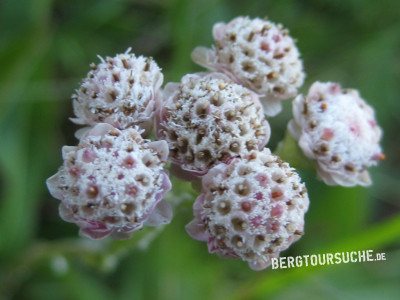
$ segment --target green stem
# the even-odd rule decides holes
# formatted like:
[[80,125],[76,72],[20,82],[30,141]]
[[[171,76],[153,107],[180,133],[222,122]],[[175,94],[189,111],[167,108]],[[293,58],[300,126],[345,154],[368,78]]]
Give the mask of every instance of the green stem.
[[292,136],[287,129],[283,140],[279,142],[277,147],[273,153],[277,155],[282,159],[287,162],[293,167],[297,169],[303,169],[316,170],[312,163],[309,159],[305,157],[296,140]]

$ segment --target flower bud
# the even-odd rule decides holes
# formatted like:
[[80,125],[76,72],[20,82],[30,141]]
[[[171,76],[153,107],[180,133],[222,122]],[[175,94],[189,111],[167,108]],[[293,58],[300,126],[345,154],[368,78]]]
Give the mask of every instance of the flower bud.
[[131,128],[121,131],[108,124],[100,123],[90,130],[83,136],[78,146],[64,146],[62,150],[64,162],[58,172],[47,180],[47,185],[51,195],[61,201],[59,209],[61,218],[68,222],[74,223],[80,227],[81,234],[92,239],[99,239],[111,234],[117,238],[128,238],[131,232],[140,229],[144,225],[154,226],[169,223],[172,216],[172,210],[168,203],[162,200],[163,196],[172,186],[163,168],[168,155],[167,145],[164,141],[148,142],[142,138],[138,130]]
[[261,151],[254,151],[244,158],[236,158],[227,164],[220,164],[211,169],[202,179],[202,192],[193,205],[195,219],[186,226],[187,233],[194,239],[207,242],[209,253],[217,253],[220,257],[240,258],[248,263],[253,270],[261,270],[269,266],[272,258],[279,256],[279,252],[285,250],[303,234],[304,220],[304,215],[308,208],[309,202],[307,191],[294,169],[272,153],[266,148]]
[[319,175],[326,184],[331,185],[353,186],[358,185],[366,186],[372,183],[367,169],[376,164],[385,157],[379,144],[382,132],[375,118],[374,111],[360,96],[358,91],[350,89],[342,89],[338,83],[327,83],[315,82],[311,87],[307,96],[300,95],[293,101],[293,112],[294,118],[289,124],[289,129],[291,133],[298,141],[301,148],[306,156],[316,161],[317,170]]

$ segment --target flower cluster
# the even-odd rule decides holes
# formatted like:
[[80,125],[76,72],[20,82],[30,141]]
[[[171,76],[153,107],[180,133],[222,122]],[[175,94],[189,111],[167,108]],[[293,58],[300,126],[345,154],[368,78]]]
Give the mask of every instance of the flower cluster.
[[379,143],[382,132],[377,123],[373,110],[360,96],[358,91],[350,89],[342,89],[338,83],[324,83],[316,82],[311,87],[306,97],[299,95],[293,102],[293,112],[294,118],[289,124],[289,130],[298,141],[301,148],[307,157],[316,160],[318,174],[326,184],[348,186],[361,185],[365,186],[371,184],[368,168],[384,158]]
[[153,123],[152,118],[156,103],[160,100],[161,94],[160,90],[163,80],[163,75],[159,67],[152,59],[141,56],[137,57],[128,50],[123,54],[119,54],[114,57],[101,58],[101,63],[97,65],[91,64],[92,69],[87,76],[82,82],[79,88],[73,96],[73,107],[76,118],[71,118],[73,122],[83,125],[93,125],[97,123],[108,123],[120,129],[125,129],[136,125],[145,130],[144,134],[150,131]]
[[260,95],[266,114],[272,116],[277,114],[282,110],[280,101],[295,96],[298,88],[302,85],[305,77],[303,70],[302,62],[299,58],[299,52],[288,30],[267,20],[258,18],[238,17],[227,24],[221,23],[214,24],[213,35],[216,44],[211,50],[200,46],[193,51],[192,56],[195,62],[209,69],[225,73],[237,82],[247,87]]
[[56,174],[49,178],[47,182],[50,193],[56,198],[61,200],[60,208],[60,215],[66,221],[76,223],[81,229],[81,233],[85,236],[95,239],[104,237],[110,234],[119,238],[130,237],[126,234],[139,229],[144,225],[156,225],[169,223],[172,216],[172,210],[168,203],[162,200],[163,195],[172,187],[163,167],[168,155],[168,149],[166,143],[162,141],[146,143],[141,136],[139,131],[133,129],[119,130],[108,124],[101,123],[89,130],[81,140],[78,146],[64,146],[62,150],[63,154],[64,164]]
[[234,157],[245,155],[255,149],[261,149],[268,142],[270,135],[270,127],[264,116],[263,110],[257,95],[246,88],[233,82],[222,73],[211,73],[209,74],[189,74],[183,77],[181,83],[168,83],[165,89],[163,105],[157,110],[156,134],[158,138],[167,141],[170,149],[170,160],[192,175],[199,176],[206,174],[208,170],[218,163],[227,161]]
[[278,256],[280,251],[287,249],[291,243],[299,239],[303,233],[304,221],[304,215],[308,208],[309,202],[306,188],[293,168],[272,153],[266,148],[262,151],[254,151],[246,157],[233,159],[229,164],[221,164],[211,169],[207,175],[203,177],[201,194],[196,200],[194,206],[195,219],[186,226],[188,233],[195,239],[207,242],[209,251],[224,257],[240,258],[248,262],[251,269],[260,270],[269,266],[271,258]]
[[[266,147],[271,135],[271,129],[266,117],[280,113],[282,100],[293,98],[293,118],[288,125],[288,130],[298,143],[305,156],[313,161],[320,178],[328,185],[354,186],[371,184],[368,168],[377,164],[384,156],[379,144],[382,132],[376,121],[373,110],[354,89],[342,89],[338,83],[314,83],[306,96],[296,94],[306,78],[299,52],[288,30],[265,19],[238,17],[227,23],[217,23],[213,29],[215,44],[211,48],[197,47],[192,53],[193,60],[208,71],[184,75],[178,83],[168,82],[162,90],[163,75],[154,60],[127,52],[103,59],[98,65],[91,64],[92,69],[72,97],[75,116],[71,121],[86,126],[75,134],[80,140],[78,146],[65,146],[62,150],[64,162],[58,172],[47,180],[47,186],[52,196],[60,200],[59,210],[61,218],[78,226],[82,235],[96,240],[110,235],[118,239],[129,238],[132,233],[146,225],[155,226],[170,223],[172,216],[172,206],[162,198],[172,187],[165,165],[169,159],[171,173],[178,178],[187,181],[195,181],[201,190],[193,205],[194,218],[185,228],[192,238],[207,243],[209,252],[223,257],[243,259],[253,270],[262,270],[269,266],[272,260],[304,234],[304,218],[309,206],[307,189],[295,169]],[[153,129],[157,141],[143,138]]]
[[163,198],[164,194],[172,188],[169,178],[163,169],[168,157],[169,151],[167,143],[163,141],[152,141],[143,139],[142,135],[152,127],[155,104],[161,96],[160,87],[164,78],[160,69],[152,59],[129,54],[129,48],[126,53],[104,59],[97,65],[91,64],[92,68],[73,97],[74,111],[77,118],[71,119],[76,123],[90,126],[79,130],[76,135],[80,138],[79,146],[64,146],[62,150],[64,162],[58,172],[47,180],[47,185],[51,195],[61,201],[59,208],[60,216],[66,221],[79,225],[81,234],[92,239],[99,239],[110,235],[119,239],[129,238],[132,232],[141,228],[145,225],[154,226],[169,223],[172,217],[172,208]]

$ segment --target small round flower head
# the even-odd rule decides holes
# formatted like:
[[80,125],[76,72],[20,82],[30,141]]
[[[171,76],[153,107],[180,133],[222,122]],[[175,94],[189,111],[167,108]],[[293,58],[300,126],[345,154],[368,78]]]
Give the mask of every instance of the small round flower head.
[[168,83],[164,91],[164,102],[156,114],[156,134],[158,138],[167,141],[170,149],[170,159],[184,170],[195,176],[202,176],[214,165],[238,156],[247,154],[252,150],[262,148],[267,142],[270,136],[270,127],[264,116],[262,107],[256,94],[242,86],[233,82],[225,75],[221,73],[199,73],[197,74],[189,74],[183,77],[180,83]]
[[293,101],[293,112],[294,118],[289,124],[289,129],[291,133],[298,141],[301,148],[306,156],[316,161],[317,170],[319,175],[326,184],[331,185],[353,186],[358,185],[366,186],[372,183],[367,169],[371,166],[375,165],[384,158],[379,142],[381,138],[382,132],[376,121],[373,110],[360,96],[358,91],[350,89],[342,89],[338,83],[327,83],[315,82],[311,87],[307,96],[300,95]]
[[237,17],[227,24],[223,23],[216,23],[213,28],[213,34],[216,44],[211,50],[200,46],[192,52],[192,57],[195,62],[209,69],[226,73],[237,82],[245,86],[259,94],[266,114],[271,116],[275,115],[281,111],[281,100],[291,98],[297,94],[297,88],[303,84],[304,76],[302,62],[299,58],[299,52],[287,29],[283,29],[282,25],[273,23],[259,18],[251,19],[247,17]]
[[172,216],[171,206],[161,198],[171,188],[171,184],[163,168],[169,152],[165,141],[149,142],[143,140],[138,130],[131,128],[121,131],[108,124],[100,123],[86,133],[82,138],[78,146],[64,146],[62,150],[64,162],[58,172],[47,180],[47,185],[51,195],[61,201],[59,208],[61,218],[68,222],[72,222],[79,226],[82,235],[93,239],[102,238],[111,234],[116,238],[128,238],[131,232],[140,229],[144,225],[154,226],[169,223]]
[[125,129],[137,125],[147,132],[151,129],[155,104],[161,96],[160,90],[163,80],[163,76],[159,67],[152,59],[141,56],[137,57],[128,50],[126,53],[117,55],[113,57],[100,58],[101,62],[97,65],[91,64],[92,69],[83,81],[73,97],[73,105],[76,118],[71,119],[76,123],[92,126],[97,123],[108,123],[119,129]]
[[194,204],[194,211],[195,219],[185,227],[191,237],[198,240],[207,242],[209,253],[217,253],[220,257],[240,258],[248,262],[251,269],[262,270],[270,265],[271,259],[279,256],[279,252],[285,250],[303,234],[304,222],[304,215],[309,205],[308,195],[305,186],[301,181],[295,170],[277,156],[271,154],[268,148],[261,151],[254,151],[247,157],[234,159],[228,164],[220,164],[213,168],[202,179],[202,192]]

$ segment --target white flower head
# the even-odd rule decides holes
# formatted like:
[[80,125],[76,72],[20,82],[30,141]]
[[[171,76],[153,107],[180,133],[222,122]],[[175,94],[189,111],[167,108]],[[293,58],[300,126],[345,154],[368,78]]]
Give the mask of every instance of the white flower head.
[[200,46],[193,51],[192,57],[195,62],[211,70],[223,72],[239,83],[259,94],[266,114],[271,116],[275,115],[281,111],[281,101],[293,97],[297,94],[297,90],[303,83],[305,75],[295,42],[289,34],[288,30],[269,21],[258,18],[252,19],[245,17],[238,17],[227,23],[218,23],[214,25],[213,34],[216,43],[211,50]]
[[212,166],[238,156],[245,155],[255,149],[261,149],[268,142],[270,135],[269,123],[265,120],[262,107],[256,94],[244,87],[231,81],[227,76],[221,73],[199,73],[197,74],[189,74],[183,77],[180,83],[168,83],[164,91],[164,101],[156,113],[156,134],[158,138],[167,141],[170,151],[170,158],[173,163],[195,176],[203,176]]
[[144,134],[150,131],[153,121],[152,119],[156,102],[161,99],[160,87],[163,81],[163,76],[159,67],[153,59],[142,56],[136,57],[129,49],[123,54],[119,54],[114,57],[100,58],[101,62],[97,65],[91,64],[92,69],[83,80],[79,88],[73,96],[73,106],[76,117],[71,120],[78,124],[94,126],[97,123],[108,123],[119,129],[125,129],[136,125],[145,130]]
[[167,174],[162,170],[168,155],[168,147],[164,141],[148,142],[142,138],[139,131],[133,128],[119,130],[108,124],[100,123],[95,126],[83,136],[78,146],[64,146],[62,150],[64,162],[58,172],[47,180],[47,185],[51,195],[61,201],[59,208],[60,215],[65,221],[74,223],[80,227],[80,233],[84,236],[94,239],[102,238],[111,234],[117,238],[128,238],[133,231],[140,229],[144,225],[154,226],[169,223],[172,216],[172,210],[168,203],[162,199],[164,194],[172,187]]
[[367,169],[376,164],[385,157],[379,144],[382,132],[375,118],[374,111],[360,96],[357,90],[349,89],[342,89],[338,83],[327,83],[315,82],[311,87],[306,97],[300,95],[293,101],[293,112],[294,118],[289,124],[289,129],[291,133],[298,141],[301,148],[306,156],[316,161],[317,170],[319,175],[326,184],[331,185],[353,186],[358,185],[366,186],[372,183]]
[[304,217],[309,205],[309,200],[306,188],[293,168],[272,153],[265,147],[262,151],[254,151],[248,156],[244,158],[236,158],[227,164],[220,164],[210,170],[202,179],[202,192],[193,205],[195,219],[186,226],[187,233],[194,239],[207,242],[209,253],[217,253],[220,257],[240,258],[248,263],[253,270],[262,270],[269,266],[272,258],[278,257],[280,252],[286,249],[303,235],[304,223]]

